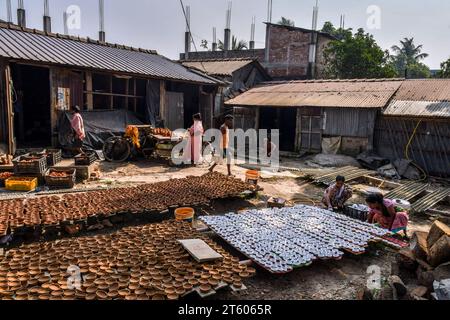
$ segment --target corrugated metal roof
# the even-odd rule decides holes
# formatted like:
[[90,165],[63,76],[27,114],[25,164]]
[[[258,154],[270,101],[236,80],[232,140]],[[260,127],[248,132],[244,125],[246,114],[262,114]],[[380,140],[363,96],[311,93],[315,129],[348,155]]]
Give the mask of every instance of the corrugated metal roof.
[[450,79],[423,79],[419,80],[407,80],[403,82],[393,100],[408,101],[450,101]]
[[172,61],[158,54],[154,51],[133,48],[124,46],[102,43],[88,39],[83,39],[55,34],[47,35],[40,31],[25,29],[3,24],[0,28],[0,56],[18,60],[86,68],[119,72],[156,78],[211,84],[214,82],[190,71],[180,64]]
[[212,76],[231,76],[236,71],[254,62],[254,59],[224,59],[222,60],[214,60],[192,61],[186,61],[182,62],[183,65],[190,68],[194,68],[201,71],[206,73]]
[[363,79],[356,80],[333,80],[311,81],[299,81],[272,83],[257,87],[250,90],[233,99],[226,102],[227,105],[246,106],[298,107],[305,106],[320,107],[339,107],[362,108],[381,108],[385,107],[390,99],[398,89],[402,82],[397,79],[381,79],[377,80]]
[[444,102],[422,101],[405,101],[397,100],[399,101],[394,101],[384,110],[383,114],[390,116],[404,116],[426,118],[450,118],[450,102]]

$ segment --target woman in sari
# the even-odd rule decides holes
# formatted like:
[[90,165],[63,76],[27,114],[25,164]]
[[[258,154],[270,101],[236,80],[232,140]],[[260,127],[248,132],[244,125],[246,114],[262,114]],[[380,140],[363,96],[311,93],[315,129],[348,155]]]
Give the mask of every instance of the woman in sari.
[[204,130],[202,123],[202,119],[201,114],[194,114],[193,119],[194,124],[188,131],[189,134],[188,139],[187,150],[186,150],[184,158],[186,162],[194,165],[199,164],[203,162],[202,150]]
[[407,228],[409,220],[408,213],[401,209],[396,207],[394,201],[387,199],[386,200],[382,194],[372,194],[365,198],[370,210],[367,222],[377,224],[381,227],[395,233],[402,231],[407,235]]

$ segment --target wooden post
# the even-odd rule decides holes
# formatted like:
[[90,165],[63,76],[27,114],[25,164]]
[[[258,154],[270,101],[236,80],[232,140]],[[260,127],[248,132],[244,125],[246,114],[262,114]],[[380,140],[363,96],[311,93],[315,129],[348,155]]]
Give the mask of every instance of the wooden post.
[[302,151],[301,150],[301,127],[301,113],[299,108],[297,109],[296,120],[296,127],[295,146],[295,150],[298,152]]
[[112,95],[113,91],[113,77],[111,74],[110,79],[110,89],[109,93],[111,94],[110,99],[110,109],[113,109],[114,107],[114,96]]
[[12,100],[11,79],[11,72],[10,67],[8,64],[5,69],[5,76],[6,98],[7,121],[8,129],[8,154],[14,154],[16,150],[14,131],[13,124],[14,126],[14,113]]
[[135,96],[133,104],[133,109],[136,114],[137,111],[137,101],[138,99],[136,98],[137,92],[136,83],[136,79],[133,79],[133,95]]
[[90,72],[85,72],[86,88],[87,93],[86,95],[87,107],[88,111],[92,111],[94,108],[93,89],[92,73]]
[[258,131],[260,127],[260,107],[258,107],[256,108],[255,117],[255,130],[257,130]]
[[160,112],[159,110],[160,118],[165,121],[166,121],[166,95],[165,82],[166,81],[162,80],[160,82]]
[[129,92],[129,79],[127,78],[125,82],[126,86],[125,94],[128,96],[125,98],[125,109],[128,110],[129,110],[129,105],[128,107],[129,100],[129,96],[128,98]]

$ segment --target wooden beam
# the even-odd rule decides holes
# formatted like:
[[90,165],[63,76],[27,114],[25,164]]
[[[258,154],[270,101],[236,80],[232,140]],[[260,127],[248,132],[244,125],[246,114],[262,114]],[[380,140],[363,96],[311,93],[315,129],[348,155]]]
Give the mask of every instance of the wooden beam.
[[125,94],[116,94],[108,93],[96,92],[90,91],[92,92],[86,91],[83,92],[86,94],[98,95],[107,96],[118,97],[133,98],[142,99],[146,98],[144,96],[140,96]]

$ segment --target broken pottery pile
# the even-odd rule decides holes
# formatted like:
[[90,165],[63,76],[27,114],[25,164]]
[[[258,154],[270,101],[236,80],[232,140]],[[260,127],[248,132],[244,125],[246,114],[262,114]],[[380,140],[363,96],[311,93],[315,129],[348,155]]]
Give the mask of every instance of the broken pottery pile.
[[247,211],[241,214],[230,214],[223,216],[201,217],[200,219],[221,237],[237,249],[263,267],[273,273],[287,273],[298,267],[306,266],[318,259],[341,259],[344,253],[342,250],[357,254],[364,253],[370,241],[380,241],[379,237],[384,236],[390,232],[370,224],[355,220],[339,214],[313,207],[301,205],[292,208],[253,210]]

